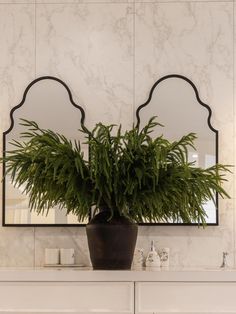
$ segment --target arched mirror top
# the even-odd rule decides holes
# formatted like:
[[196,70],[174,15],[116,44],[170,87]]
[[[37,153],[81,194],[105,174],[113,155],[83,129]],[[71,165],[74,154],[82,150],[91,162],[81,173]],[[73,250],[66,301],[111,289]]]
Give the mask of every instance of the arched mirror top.
[[205,104],[200,98],[199,93],[196,86],[195,85],[190,79],[182,75],[176,74],[171,74],[162,77],[155,82],[150,91],[148,97],[147,101],[138,107],[136,111],[136,116],[137,122],[136,126],[139,127],[140,123],[140,111],[150,103],[153,97],[154,92],[158,87],[162,83],[170,79],[178,79],[183,81],[190,85],[192,87],[192,91],[195,95],[197,102],[201,105],[206,108],[208,112],[207,121],[209,127],[213,132],[218,133],[218,131],[212,126],[211,121],[212,111],[209,105]]
[[[84,125],[85,119],[85,113],[83,108],[79,105],[74,102],[71,91],[66,83],[60,79],[56,77],[50,76],[42,76],[32,81],[26,88],[23,95],[21,102],[10,110],[10,127],[2,134],[6,134],[10,133],[14,126],[14,114],[16,110],[23,106],[30,97],[34,97],[38,96],[43,97],[47,101],[44,101],[38,98],[42,107],[38,109],[43,112],[43,106],[47,105],[50,101],[48,94],[49,90],[47,88],[48,82],[52,82],[51,87],[52,88],[51,93],[54,93],[53,96],[56,97],[55,89],[60,90],[62,85],[64,89],[64,98],[69,100],[72,105],[80,111],[81,116],[80,121],[80,125]],[[44,89],[44,94],[43,96],[41,88],[46,88],[48,92],[46,93]],[[60,106],[59,110],[63,110],[63,106]],[[34,89],[36,92],[35,96],[33,94]],[[53,114],[55,115],[56,113],[54,110]],[[61,117],[65,118],[65,114]],[[59,114],[56,115],[59,117]],[[61,93],[58,94],[61,95]]]

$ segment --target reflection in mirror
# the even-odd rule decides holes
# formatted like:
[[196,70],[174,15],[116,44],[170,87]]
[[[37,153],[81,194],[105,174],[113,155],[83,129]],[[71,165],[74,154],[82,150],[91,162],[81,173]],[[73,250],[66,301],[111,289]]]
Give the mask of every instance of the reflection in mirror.
[[[189,158],[189,162],[195,162],[195,165],[204,168],[209,167],[217,163],[218,132],[210,125],[211,109],[199,99],[198,92],[194,84],[188,78],[178,75],[169,75],[162,78],[155,83],[150,92],[148,101],[138,108],[136,114],[138,123],[142,128],[152,116],[157,116],[157,121],[164,126],[156,129],[152,134],[155,136],[162,135],[170,141],[174,141],[191,132],[196,133],[197,137],[195,141],[195,151],[191,147],[188,152]],[[203,205],[207,215],[207,224],[218,224],[218,211],[213,201],[210,201]],[[216,204],[218,203],[216,194]],[[171,221],[166,222],[171,224]]]
[[[20,124],[22,118],[36,122],[41,128],[50,129],[63,135],[72,140],[76,139],[85,142],[83,135],[79,130],[80,129],[85,117],[83,109],[74,103],[70,91],[64,82],[56,78],[50,77],[42,77],[32,82],[26,89],[22,102],[11,110],[11,126],[3,135],[4,152],[15,148],[11,145],[12,139],[21,141],[20,133],[27,130]],[[50,209],[47,215],[37,214],[36,211],[30,211],[28,204],[28,196],[23,193],[24,188],[18,188],[14,187],[14,182],[12,183],[10,177],[6,175],[3,185],[3,225],[73,225],[84,224],[88,221],[79,222],[73,214],[66,215],[66,210],[55,208]],[[84,143],[83,152],[87,154],[87,148]]]

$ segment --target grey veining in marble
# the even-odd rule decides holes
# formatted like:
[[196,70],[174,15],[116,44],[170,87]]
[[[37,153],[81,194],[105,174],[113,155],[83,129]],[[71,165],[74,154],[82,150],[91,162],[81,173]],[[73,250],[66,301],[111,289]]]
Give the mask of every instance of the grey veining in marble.
[[83,104],[86,112],[86,119],[87,125],[92,126],[100,120],[105,123],[123,123],[125,127],[132,125],[132,105],[133,97],[132,93],[133,65],[132,55],[133,33],[133,23],[132,6],[125,4],[95,4],[91,5],[87,4],[76,5],[66,4],[60,5],[39,5],[37,9],[37,27],[38,31],[37,40],[37,48],[38,50],[36,63],[38,76],[48,74],[57,76],[62,78],[68,83],[79,103]]

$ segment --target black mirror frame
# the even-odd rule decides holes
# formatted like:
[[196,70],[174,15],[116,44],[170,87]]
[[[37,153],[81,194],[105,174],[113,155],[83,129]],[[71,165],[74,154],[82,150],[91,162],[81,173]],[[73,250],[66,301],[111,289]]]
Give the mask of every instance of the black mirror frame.
[[[190,84],[193,89],[195,93],[196,98],[199,104],[204,107],[208,110],[208,114],[207,123],[211,131],[215,133],[215,142],[216,162],[217,165],[218,161],[218,143],[219,139],[218,130],[216,130],[211,124],[212,109],[208,105],[201,101],[200,96],[199,98],[199,93],[194,83],[188,78],[182,75],[176,74],[170,74],[165,76],[164,76],[157,80],[152,87],[149,93],[149,95],[147,101],[138,107],[136,111],[136,116],[137,122],[136,127],[138,128],[140,124],[140,116],[139,114],[141,110],[149,104],[152,98],[153,93],[156,87],[162,82],[168,79],[173,78],[178,78],[183,80]],[[148,226],[152,226],[156,225],[163,226],[191,226],[200,225],[197,223],[139,223],[139,225]],[[215,226],[219,225],[218,193],[216,193],[216,222],[214,223],[207,223],[207,225],[211,225]]]
[[[13,115],[14,111],[21,107],[24,103],[26,99],[28,93],[31,87],[38,82],[44,80],[53,80],[59,82],[66,90],[68,94],[69,98],[70,101],[73,106],[80,110],[81,114],[81,118],[80,123],[82,128],[84,126],[85,116],[85,112],[83,108],[75,103],[73,99],[72,94],[67,84],[60,79],[56,77],[50,76],[42,76],[32,81],[26,88],[23,95],[22,101],[16,106],[11,109],[10,114],[10,127],[4,132],[3,133],[3,157],[5,156],[6,146],[6,135],[13,129],[14,125],[14,120]],[[3,176],[2,185],[2,226],[7,227],[83,227],[86,225],[84,224],[7,224],[5,220],[6,216],[5,209],[5,201],[6,189],[5,174],[6,170],[5,163],[3,163],[2,166],[2,172]]]
[[[161,82],[170,78],[178,78],[184,80],[191,85],[195,93],[196,98],[199,104],[205,107],[208,111],[208,118],[207,120],[208,126],[215,134],[216,142],[215,140],[216,163],[218,163],[218,143],[219,139],[218,132],[211,124],[211,120],[212,112],[211,108],[200,99],[198,91],[194,83],[188,78],[182,75],[176,74],[171,74],[162,77],[155,82],[150,91],[147,101],[138,107],[136,111],[136,116],[137,122],[136,127],[138,127],[140,123],[140,115],[139,117],[140,110],[148,105],[152,98],[153,93],[155,89]],[[81,113],[81,118],[80,122],[82,127],[84,126],[85,116],[85,112],[83,108],[75,103],[73,100],[72,94],[68,86],[61,79],[51,76],[42,76],[32,81],[27,87],[24,92],[22,100],[19,104],[11,109],[10,114],[10,119],[11,123],[9,129],[3,132],[3,157],[5,156],[6,144],[6,135],[13,129],[14,125],[13,113],[24,104],[28,92],[33,85],[39,81],[48,79],[57,81],[64,86],[68,93],[69,99],[72,105],[79,109]],[[5,163],[3,163],[2,168],[3,177],[2,188],[2,226],[7,227],[84,227],[86,224],[6,224],[5,219],[5,167]],[[157,225],[162,226],[192,226],[199,225],[196,223],[139,223],[139,225],[144,226],[153,226]],[[219,225],[218,197],[218,195],[216,192],[216,223],[209,223],[206,225]]]

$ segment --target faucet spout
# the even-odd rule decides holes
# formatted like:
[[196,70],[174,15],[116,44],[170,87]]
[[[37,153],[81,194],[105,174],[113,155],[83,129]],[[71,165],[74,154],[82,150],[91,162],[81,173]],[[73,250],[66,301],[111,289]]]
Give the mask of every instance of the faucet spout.
[[227,262],[227,258],[228,252],[223,252],[223,260],[221,265],[220,268],[224,268],[228,267]]

